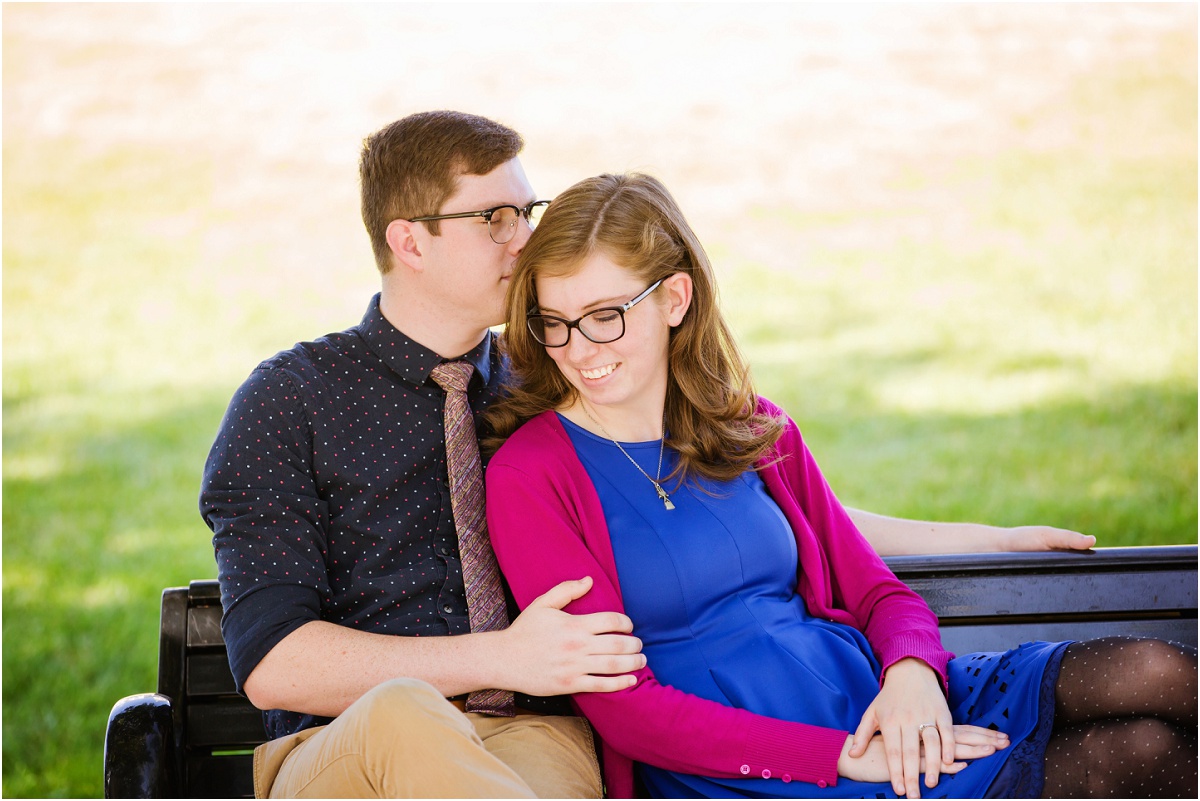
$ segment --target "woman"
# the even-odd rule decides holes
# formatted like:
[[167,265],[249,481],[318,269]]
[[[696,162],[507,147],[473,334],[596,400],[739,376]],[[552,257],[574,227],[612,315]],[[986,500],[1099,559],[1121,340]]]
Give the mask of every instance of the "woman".
[[[562,580],[592,576],[594,586],[569,612],[622,611],[633,619],[649,662],[628,690],[574,697],[601,737],[609,794],[631,795],[634,763],[651,796],[873,797],[922,793],[941,796],[1135,794],[1195,796],[1195,655],[1160,642],[1030,643],[1003,654],[952,655],[942,649],[935,618],[923,601],[892,575],[857,531],[827,486],[793,422],[767,400],[758,398],[719,310],[709,261],[669,193],[653,177],[601,176],[577,184],[553,202],[518,261],[509,289],[507,343],[513,371],[511,395],[489,413],[500,447],[487,468],[488,520],[496,555],[521,607]],[[1135,677],[1118,683],[1113,670]]]

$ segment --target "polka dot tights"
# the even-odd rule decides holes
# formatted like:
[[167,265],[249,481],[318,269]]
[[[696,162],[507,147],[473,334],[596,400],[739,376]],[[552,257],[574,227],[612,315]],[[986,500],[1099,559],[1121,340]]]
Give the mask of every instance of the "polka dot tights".
[[1156,640],[1125,638],[1108,638],[1072,644],[1066,651],[1056,687],[1055,727],[1046,752],[1044,797],[1120,797],[1197,798],[1197,656],[1194,648]]

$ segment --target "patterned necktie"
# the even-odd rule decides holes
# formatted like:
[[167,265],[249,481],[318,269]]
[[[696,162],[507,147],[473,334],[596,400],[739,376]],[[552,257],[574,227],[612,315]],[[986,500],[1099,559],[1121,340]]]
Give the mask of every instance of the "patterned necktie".
[[[467,400],[466,389],[474,368],[468,361],[444,362],[432,370],[431,377],[447,394],[444,410],[444,418],[447,464],[450,484],[452,511],[457,533],[470,622],[472,633],[505,629],[509,623],[499,571],[487,531],[481,465],[474,419]],[[513,692],[489,688],[471,693],[466,702],[466,711],[503,716],[515,715]]]

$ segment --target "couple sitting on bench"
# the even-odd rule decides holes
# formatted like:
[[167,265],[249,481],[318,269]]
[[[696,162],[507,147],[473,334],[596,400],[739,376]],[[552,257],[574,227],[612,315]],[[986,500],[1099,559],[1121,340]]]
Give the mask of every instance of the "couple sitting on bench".
[[[718,309],[712,271],[702,248],[665,187],[647,176],[604,176],[579,183],[547,205],[533,194],[517,159],[522,140],[506,127],[471,115],[440,112],[402,119],[366,140],[362,160],[363,214],[383,277],[383,290],[357,328],[297,346],[261,364],[231,402],[206,468],[200,506],[214,534],[230,663],[238,687],[267,714],[269,740],[254,755],[258,795],[532,797],[624,796],[705,797],[1137,795],[1195,797],[1195,652],[1152,639],[1023,644],[1003,653],[949,655],[926,604],[888,571],[875,552],[911,551],[916,523],[861,515],[863,534],[826,485],[794,422],[756,394]],[[926,550],[987,549],[993,542],[953,543],[954,528],[930,524]],[[1032,529],[988,536],[1048,538],[1055,545],[1091,544],[1072,532]],[[589,726],[552,696],[567,694],[600,734],[603,784]],[[487,508],[476,428],[486,418]],[[497,566],[522,612],[510,616]],[[508,310],[503,346],[489,331]]]

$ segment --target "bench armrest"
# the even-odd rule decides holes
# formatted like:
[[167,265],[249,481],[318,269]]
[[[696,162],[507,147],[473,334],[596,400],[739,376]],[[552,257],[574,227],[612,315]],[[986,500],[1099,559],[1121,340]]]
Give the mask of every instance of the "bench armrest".
[[168,798],[181,796],[171,698],[159,694],[148,693],[125,697],[116,703],[109,715],[104,746],[104,798]]

